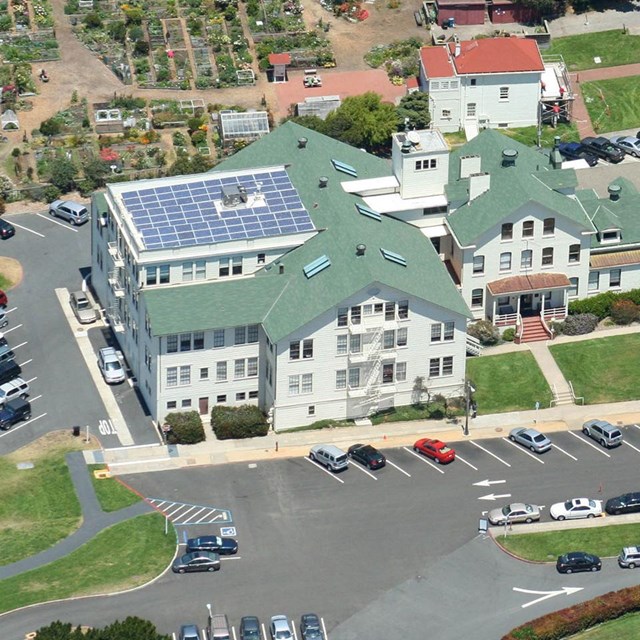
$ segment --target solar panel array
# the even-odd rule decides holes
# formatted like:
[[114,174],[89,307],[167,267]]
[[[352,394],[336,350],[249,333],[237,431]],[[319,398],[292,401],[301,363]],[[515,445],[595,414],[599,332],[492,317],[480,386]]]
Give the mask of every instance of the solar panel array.
[[[252,174],[236,175],[204,174],[201,180],[170,184],[163,184],[122,193],[123,202],[143,240],[146,249],[160,249],[283,235],[315,230],[314,225],[288,175],[284,169],[269,170],[259,170]],[[249,196],[247,204],[230,207],[221,206],[222,187],[243,186]],[[263,197],[253,197],[259,191]]]

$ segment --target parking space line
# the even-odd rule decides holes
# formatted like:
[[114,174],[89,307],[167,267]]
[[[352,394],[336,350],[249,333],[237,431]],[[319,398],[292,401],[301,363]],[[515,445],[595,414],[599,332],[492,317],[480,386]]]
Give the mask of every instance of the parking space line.
[[206,509],[206,507],[203,507],[196,512],[196,513],[191,516],[192,519],[199,515],[200,513]]
[[577,434],[572,431],[569,431],[570,434],[587,445],[591,447],[600,453],[604,455],[609,458],[611,457],[608,453],[604,451],[599,447],[586,440],[586,439]]
[[482,450],[486,453],[493,457],[500,462],[506,466],[510,468],[511,464],[503,460],[495,454],[486,449],[471,439],[469,442],[473,445]]
[[408,477],[411,477],[411,474],[410,474],[394,463],[387,459],[387,464],[391,465],[392,466]]
[[10,313],[17,310],[17,307],[12,307],[12,308],[5,311],[6,314]]
[[156,505],[156,500],[152,499],[149,500],[149,501],[152,505],[158,509],[164,504],[168,501],[159,501]]
[[371,477],[375,480],[379,479],[372,473],[368,470],[361,466],[356,464],[350,463],[349,467],[354,468],[356,468],[365,473]]
[[634,424],[633,425],[636,429],[640,429],[640,425]]
[[47,413],[43,413],[35,418],[33,418],[28,421],[24,422],[20,425],[14,428],[8,430],[1,434],[0,433],[0,438],[9,435],[9,434],[18,430],[23,427],[28,425],[41,418],[47,415]]
[[456,460],[459,460],[467,465],[476,471],[479,469],[472,464],[467,461],[463,458],[456,452]]
[[18,224],[12,221],[12,224],[16,227],[21,229],[32,233],[43,238],[47,237],[46,236],[40,233]]
[[558,450],[569,457],[575,461],[578,459],[571,454],[567,452],[558,446],[552,443],[552,447]]
[[18,364],[22,367],[32,362],[34,360],[30,359],[24,362]]
[[426,459],[424,457],[410,449],[406,447],[403,447],[404,450],[416,457],[424,463],[428,464],[430,466],[434,469],[444,475],[444,471],[440,468]]
[[173,510],[170,509],[164,512],[164,515],[169,518],[169,517],[173,516],[187,505],[179,503],[177,507]]
[[237,640],[237,638],[235,628],[236,627],[232,626],[232,630],[233,640]]
[[182,514],[182,517],[184,517],[192,510],[197,508],[197,505],[192,506],[192,507]]
[[220,559],[222,561],[238,560],[242,559],[242,556],[235,555],[233,556],[221,556]]
[[635,446],[626,441],[623,441],[623,444],[625,444],[633,449],[637,452],[640,453],[640,449],[639,449]]
[[294,640],[297,640],[297,636],[296,627],[295,623],[293,619],[291,619],[292,625],[291,623],[293,634]]
[[194,524],[198,524],[200,523],[208,517],[209,517],[218,509],[210,509],[207,513],[194,523]]
[[68,230],[78,233],[78,229],[76,229],[68,224],[63,223],[57,220],[51,215],[47,216],[38,212],[36,215]]
[[324,634],[324,639],[327,640],[328,640],[328,635],[326,629],[325,622],[324,624],[324,620],[321,616],[320,620],[322,625],[322,627]]
[[34,401],[39,399],[43,397],[42,396],[41,394],[32,398],[30,396],[29,401],[30,403],[34,402]]
[[2,333],[6,336],[6,334],[10,333],[15,330],[22,327],[23,325],[24,324],[19,324],[3,331]]
[[340,479],[336,475],[325,468],[323,466],[307,457],[303,458],[306,460],[314,466],[318,468],[329,475],[331,477],[343,484],[344,484],[344,480]]
[[13,350],[17,349],[29,343],[26,341],[12,347],[12,351]]
[[262,631],[262,637],[266,639],[267,637],[266,629],[264,623],[261,623]]
[[27,380],[25,381],[30,384],[39,378],[36,377],[38,376],[34,376],[34,377]]
[[526,454],[540,463],[544,464],[544,461],[540,459],[537,455],[525,449],[521,446],[513,442],[504,436],[502,439],[503,440],[517,449],[522,453]]

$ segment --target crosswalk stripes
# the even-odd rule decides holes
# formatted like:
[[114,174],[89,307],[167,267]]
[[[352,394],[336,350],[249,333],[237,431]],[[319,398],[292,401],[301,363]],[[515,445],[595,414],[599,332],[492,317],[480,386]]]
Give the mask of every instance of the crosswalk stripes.
[[230,510],[210,506],[198,505],[187,503],[183,503],[170,500],[163,500],[159,498],[146,498],[146,502],[156,510],[172,521],[174,525],[187,525],[204,524],[223,523],[228,524],[233,522],[232,516]]

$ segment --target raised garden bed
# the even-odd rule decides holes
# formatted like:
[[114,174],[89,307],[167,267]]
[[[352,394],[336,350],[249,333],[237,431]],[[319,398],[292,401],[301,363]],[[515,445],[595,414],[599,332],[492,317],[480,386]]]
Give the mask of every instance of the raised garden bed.
[[20,35],[4,34],[3,42],[0,46],[0,52],[3,62],[7,63],[16,62],[45,62],[60,59],[58,44],[51,31],[43,31]]

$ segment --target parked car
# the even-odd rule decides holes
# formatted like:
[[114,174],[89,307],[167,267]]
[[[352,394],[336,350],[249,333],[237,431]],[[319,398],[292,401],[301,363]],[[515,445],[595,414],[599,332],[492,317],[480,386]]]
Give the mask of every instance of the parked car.
[[21,398],[17,398],[6,403],[6,405],[0,409],[0,429],[5,430],[9,429],[18,422],[23,421],[28,421],[31,417],[31,407],[29,402]]
[[9,320],[8,320],[5,308],[3,307],[4,308],[0,308],[0,328],[4,328],[5,327],[9,324]]
[[328,469],[334,472],[347,469],[349,463],[347,453],[346,453],[334,445],[316,445],[310,449],[309,457],[312,461],[320,463]]
[[115,350],[113,347],[106,347],[100,349],[98,357],[98,365],[106,382],[109,384],[115,384],[123,382],[125,379],[125,371]]
[[64,219],[74,225],[85,223],[89,218],[89,213],[87,209],[84,205],[76,203],[72,201],[54,200],[49,206],[49,211],[50,215]]
[[611,448],[622,444],[623,437],[621,431],[606,421],[602,420],[591,420],[584,423],[582,429],[583,433],[600,443],[604,448]]
[[17,398],[25,399],[30,394],[30,385],[23,379],[18,377],[13,380],[0,385],[0,405],[6,404],[8,402]]
[[349,457],[357,461],[372,470],[384,467],[386,463],[386,457],[379,451],[371,445],[355,444],[349,448],[347,453]]
[[238,543],[235,539],[210,535],[187,539],[187,551],[209,551],[217,553],[221,555],[232,555],[237,553],[238,549]]
[[226,614],[215,614],[211,616],[210,623],[210,635],[209,640],[230,640],[231,637],[228,619]]
[[21,375],[22,371],[20,366],[13,360],[8,361],[0,363],[0,385],[18,378]]
[[624,547],[618,557],[618,563],[621,568],[628,568],[632,569],[640,566],[640,546]]
[[610,141],[615,147],[619,148],[626,153],[635,157],[640,157],[640,141],[637,137],[625,136],[615,136],[610,139]]
[[578,142],[565,142],[559,144],[558,149],[562,156],[570,160],[582,159],[586,161],[589,166],[595,166],[598,162],[598,158],[586,149]]
[[436,439],[424,438],[415,442],[413,446],[414,451],[434,460],[437,464],[452,462],[455,458],[455,450],[447,445],[443,442]]
[[8,304],[8,299],[7,295],[4,291],[0,289],[0,307],[6,307]]
[[245,616],[241,618],[240,625],[240,640],[262,640],[259,618],[253,616]]
[[510,503],[501,508],[491,509],[488,514],[488,519],[492,525],[502,525],[506,523],[529,523],[540,519],[540,510],[539,506],[522,503]]
[[0,218],[0,237],[4,240],[11,238],[15,235],[15,227],[4,219]]
[[186,625],[182,625],[180,629],[179,640],[201,640],[200,630],[197,625],[193,624]]
[[628,493],[617,497],[611,498],[605,503],[605,511],[611,515],[616,515],[640,512],[640,492],[636,492],[632,493]]
[[586,137],[581,142],[581,143],[585,149],[597,156],[611,163],[616,163],[620,162],[624,159],[625,153],[620,149],[612,145],[608,139],[604,137]]
[[509,437],[511,441],[516,442],[528,448],[533,452],[538,453],[543,453],[549,450],[552,445],[551,440],[535,429],[520,427],[511,430]]
[[301,636],[302,640],[322,640],[324,636],[319,617],[313,613],[309,613],[301,615],[300,626]]
[[602,564],[599,557],[585,552],[571,552],[558,557],[556,567],[559,573],[571,574],[576,572],[591,571],[593,572],[601,570]]
[[568,519],[591,518],[602,515],[602,501],[584,498],[577,498],[554,504],[550,507],[550,514],[553,519],[561,521]]
[[0,346],[0,362],[4,362],[16,359],[15,358],[15,354],[8,344]]
[[276,615],[271,618],[270,625],[270,633],[273,640],[289,640],[293,638],[293,636],[287,616],[283,615]]
[[97,314],[95,309],[91,304],[86,294],[81,291],[77,291],[70,294],[70,304],[78,320],[82,324],[89,324],[95,322],[97,319]]
[[172,568],[173,572],[178,573],[205,571],[218,571],[221,565],[219,555],[215,553],[203,551],[199,551],[185,554],[176,558],[173,563]]
[[8,341],[7,340],[2,332],[0,332],[0,346],[6,346],[8,345]]

